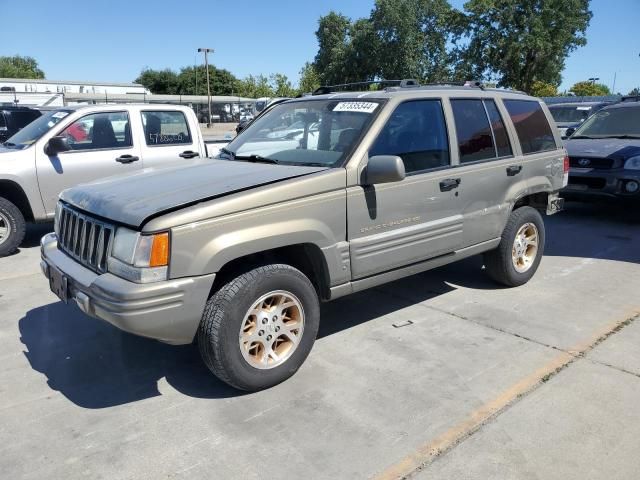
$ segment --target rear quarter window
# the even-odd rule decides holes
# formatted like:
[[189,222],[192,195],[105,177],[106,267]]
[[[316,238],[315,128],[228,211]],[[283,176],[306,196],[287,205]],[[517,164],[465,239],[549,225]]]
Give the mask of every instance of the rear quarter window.
[[529,154],[546,151],[557,149],[552,129],[542,108],[539,102],[531,100],[517,100],[505,99],[503,101],[516,130],[521,146],[523,154]]
[[150,146],[164,146],[171,145],[192,144],[191,134],[184,113],[180,111],[157,111],[142,111],[142,119],[144,128],[146,144]]

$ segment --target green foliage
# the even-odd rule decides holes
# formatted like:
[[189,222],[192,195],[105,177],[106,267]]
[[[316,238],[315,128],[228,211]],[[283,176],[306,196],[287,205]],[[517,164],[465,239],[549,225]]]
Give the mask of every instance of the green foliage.
[[250,75],[238,83],[239,87],[238,94],[239,96],[255,98],[266,97],[270,97],[274,96],[274,91],[269,81],[269,78],[261,74],[256,76]]
[[301,94],[307,93],[311,93],[321,86],[320,78],[313,64],[308,62],[304,66],[299,73],[300,74],[299,85],[298,89]]
[[610,90],[606,85],[602,84],[595,83],[590,81],[581,81],[573,85],[569,91],[577,96],[605,96],[611,94]]
[[36,60],[33,57],[16,55],[14,56],[0,56],[0,78],[13,78],[36,79],[41,79],[45,78],[44,72],[39,68]]
[[532,86],[530,91],[528,93],[533,96],[540,97],[552,97],[558,95],[558,91],[557,86],[553,84],[540,81],[535,81]]
[[448,66],[450,57],[446,47],[451,38],[450,30],[453,14],[447,0],[377,0],[369,17],[354,21],[333,11],[320,18],[316,34],[320,47],[313,64],[322,84],[336,84],[385,78],[389,79],[416,78],[424,82],[443,80],[449,76]]
[[178,75],[173,71],[169,69],[159,70],[154,70],[147,68],[145,68],[134,82],[141,84],[154,94],[179,94],[179,84]]
[[500,86],[530,91],[535,81],[559,85],[565,60],[569,53],[578,47],[586,44],[585,33],[592,16],[589,6],[589,0],[469,0],[464,6],[466,13],[458,21],[461,34],[456,44],[460,45],[458,70],[477,78],[495,78]]

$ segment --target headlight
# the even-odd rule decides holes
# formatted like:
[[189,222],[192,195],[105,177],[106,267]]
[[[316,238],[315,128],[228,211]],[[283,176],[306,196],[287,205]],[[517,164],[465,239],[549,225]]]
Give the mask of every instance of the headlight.
[[128,280],[138,283],[147,283],[167,280],[169,258],[169,232],[164,232],[153,234],[143,234],[120,226],[116,232],[111,255],[108,261],[108,270],[112,273]]
[[625,169],[636,170],[640,170],[640,156],[636,156],[630,158],[625,161],[624,167]]

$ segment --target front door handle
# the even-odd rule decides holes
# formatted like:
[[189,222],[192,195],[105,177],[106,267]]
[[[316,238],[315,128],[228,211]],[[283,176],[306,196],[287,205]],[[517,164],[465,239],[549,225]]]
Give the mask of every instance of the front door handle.
[[120,163],[125,164],[131,163],[139,160],[138,156],[127,155],[123,155],[121,156],[116,158],[115,160]]
[[513,165],[508,167],[507,166],[506,171],[508,176],[514,176],[520,173],[522,169],[522,166],[520,165]]
[[443,192],[449,191],[459,187],[461,182],[461,178],[448,178],[450,179],[445,179],[443,180],[439,183],[440,189]]
[[185,151],[179,154],[180,157],[189,159],[192,158],[200,156],[198,152],[189,151]]

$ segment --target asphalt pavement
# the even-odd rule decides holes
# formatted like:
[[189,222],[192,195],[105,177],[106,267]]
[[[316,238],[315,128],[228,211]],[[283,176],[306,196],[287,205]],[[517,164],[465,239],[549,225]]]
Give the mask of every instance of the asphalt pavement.
[[49,224],[31,227],[22,251],[0,261],[0,477],[9,479],[78,478],[300,479],[408,478],[429,479],[630,479],[639,477],[640,389],[640,210],[616,205],[568,203],[566,212],[546,218],[547,246],[539,271],[529,284],[512,290],[497,286],[483,273],[481,258],[476,257],[323,305],[321,331],[306,365],[289,381],[266,391],[245,395],[219,382],[205,369],[194,346],[173,347],[127,334],[56,300],[39,270],[38,238],[52,228]]

